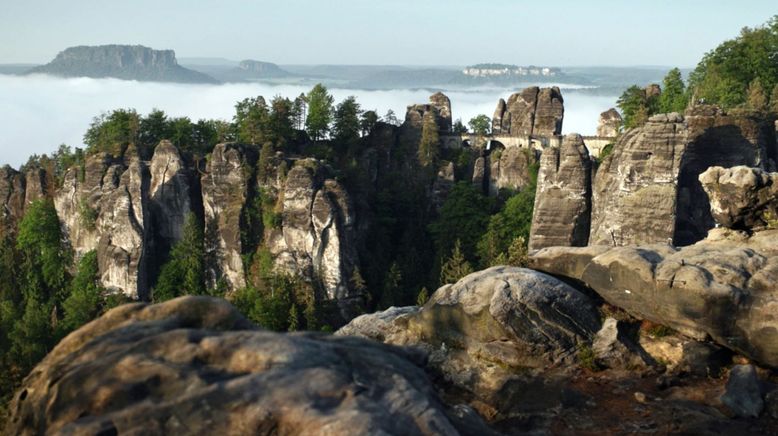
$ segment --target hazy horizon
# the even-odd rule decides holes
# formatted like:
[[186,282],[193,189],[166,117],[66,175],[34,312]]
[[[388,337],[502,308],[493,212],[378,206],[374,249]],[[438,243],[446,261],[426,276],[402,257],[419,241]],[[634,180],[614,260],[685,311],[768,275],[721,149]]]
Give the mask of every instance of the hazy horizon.
[[[93,118],[103,112],[121,108],[132,108],[145,115],[154,108],[163,110],[171,117],[187,116],[194,121],[203,118],[232,119],[235,103],[247,97],[261,95],[269,99],[276,95],[293,98],[311,87],[302,85],[275,85],[256,83],[238,83],[206,85],[127,81],[118,79],[62,78],[41,75],[25,76],[0,75],[0,89],[9,91],[0,93],[0,111],[6,115],[0,118],[0,165],[8,164],[17,168],[33,154],[52,153],[61,143],[81,148],[83,136]],[[360,90],[332,87],[330,91],[338,102],[351,95],[355,95],[364,110],[375,110],[382,116],[391,108],[402,122],[407,105],[426,102],[433,89]],[[596,128],[598,115],[615,104],[616,96],[593,96],[567,90],[562,92],[566,102],[563,133],[593,134]],[[451,100],[454,119],[460,118],[466,124],[469,119],[482,113],[491,117],[499,98],[507,98],[511,89],[483,88],[482,89],[445,91]]]
[[[141,0],[125,3],[78,0],[51,3],[40,0],[6,3],[0,22],[0,38],[16,43],[0,45],[0,64],[38,64],[48,62],[62,50],[74,45],[139,44],[158,49],[174,49],[179,58],[223,58],[232,60],[253,59],[289,65],[468,65],[483,62],[564,66],[663,66],[694,67],[702,55],[724,40],[736,36],[743,26],[758,26],[770,18],[773,1],[759,0],[743,2],[690,0],[683,2],[664,0],[622,2],[603,0],[589,2],[557,1],[553,5],[531,1],[496,0],[477,2],[462,0],[429,0],[422,3],[408,0],[378,1],[367,4],[356,0],[323,3],[310,0],[260,1],[247,4],[238,0],[196,4],[182,0]],[[175,20],[184,11],[187,20]]]

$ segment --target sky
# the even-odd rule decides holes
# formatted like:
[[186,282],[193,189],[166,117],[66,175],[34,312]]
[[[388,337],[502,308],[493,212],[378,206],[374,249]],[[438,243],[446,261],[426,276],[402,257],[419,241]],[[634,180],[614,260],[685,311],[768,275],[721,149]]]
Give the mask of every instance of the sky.
[[778,11],[776,0],[379,0],[136,0],[120,2],[101,0],[0,0],[0,63],[46,63],[67,46],[110,44],[141,44],[157,49],[174,49],[179,57],[220,57],[234,60],[255,59],[284,64],[462,65],[484,62],[500,62],[524,65],[581,66],[601,65],[620,66],[652,65],[693,67],[704,53],[737,34],[742,27],[762,24]]

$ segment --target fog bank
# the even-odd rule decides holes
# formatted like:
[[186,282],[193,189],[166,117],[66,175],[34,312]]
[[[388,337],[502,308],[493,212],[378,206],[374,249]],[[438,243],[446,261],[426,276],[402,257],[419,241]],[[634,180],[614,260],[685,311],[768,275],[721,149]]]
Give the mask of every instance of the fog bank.
[[[193,120],[205,118],[232,119],[235,103],[247,97],[262,95],[269,99],[276,95],[292,98],[309,90],[310,86],[254,84],[193,85],[126,81],[111,79],[71,78],[66,79],[43,76],[0,76],[0,163],[18,167],[33,153],[49,153],[63,143],[74,147],[82,146],[82,138],[93,117],[103,112],[118,108],[133,108],[144,115],[154,108],[162,109],[170,116],[187,116]],[[572,90],[563,90],[565,105],[564,133],[594,134],[599,113],[615,105],[616,96],[594,96]],[[356,96],[363,109],[376,110],[381,115],[391,108],[401,120],[408,104],[425,102],[433,91],[424,89],[410,90],[372,91],[334,88],[330,90],[337,102],[350,95]],[[454,119],[461,118],[464,122],[481,113],[491,116],[499,98],[507,98],[512,91],[507,89],[479,89],[444,91],[451,99]]]

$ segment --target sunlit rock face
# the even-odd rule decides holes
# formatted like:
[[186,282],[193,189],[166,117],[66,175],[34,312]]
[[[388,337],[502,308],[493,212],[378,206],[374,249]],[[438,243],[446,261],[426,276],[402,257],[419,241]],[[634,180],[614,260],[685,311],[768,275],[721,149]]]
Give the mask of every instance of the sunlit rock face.
[[422,435],[494,434],[474,412],[466,419],[439,399],[417,353],[362,339],[309,334],[283,334],[260,330],[247,321],[225,300],[202,297],[184,297],[155,305],[137,303],[118,307],[64,338],[34,370],[15,395],[4,434],[271,434],[399,434]]
[[613,108],[601,113],[599,117],[597,129],[597,136],[602,137],[615,137],[618,135],[623,119],[617,110]]
[[531,87],[510,96],[507,102],[501,99],[498,103],[494,113],[492,129],[495,134],[514,136],[530,136],[547,137],[561,134],[564,115],[564,101],[558,87],[546,88]]
[[664,114],[651,117],[645,125],[625,132],[614,146],[613,153],[602,162],[594,179],[592,221],[589,244],[625,246],[626,245],[671,242],[678,245],[687,245],[704,238],[708,230],[714,226],[708,199],[698,179],[699,175],[711,166],[729,167],[739,165],[771,168],[775,166],[776,149],[772,124],[761,118],[743,115],[727,115],[711,105],[692,108],[685,116],[678,114]]

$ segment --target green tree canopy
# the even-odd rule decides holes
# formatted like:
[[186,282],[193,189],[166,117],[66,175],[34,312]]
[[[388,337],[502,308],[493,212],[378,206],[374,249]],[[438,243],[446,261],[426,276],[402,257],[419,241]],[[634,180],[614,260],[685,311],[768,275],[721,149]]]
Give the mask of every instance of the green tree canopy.
[[429,227],[438,256],[442,258],[452,251],[455,242],[459,241],[461,249],[467,258],[471,260],[475,260],[476,246],[485,231],[489,222],[490,213],[493,207],[493,200],[483,195],[468,182],[463,181],[455,184],[441,208],[438,217]]
[[625,128],[632,128],[641,126],[646,122],[650,114],[650,103],[646,95],[645,89],[639,87],[636,85],[632,85],[617,99],[617,105],[621,111]]
[[456,240],[450,256],[443,264],[441,268],[440,279],[440,283],[443,284],[455,283],[464,277],[472,273],[473,269],[471,265],[467,260],[462,252],[460,240]]
[[473,133],[480,136],[484,136],[489,134],[491,129],[491,120],[487,115],[481,114],[473,118],[468,122],[470,129]]
[[306,120],[306,130],[313,140],[316,141],[323,139],[329,131],[332,118],[332,108],[334,100],[325,86],[317,83],[307,96],[308,112]]
[[136,144],[140,128],[140,117],[134,109],[118,109],[108,113],[104,113],[99,116],[94,118],[89,128],[84,136],[84,142],[87,146],[87,152],[92,153],[105,152],[117,157],[122,156],[127,147],[131,144]]
[[685,85],[682,78],[681,71],[677,68],[672,68],[665,77],[663,81],[663,88],[662,93],[659,98],[659,112],[663,113],[678,112],[683,112],[687,105],[687,97],[685,89]]
[[359,138],[361,109],[354,96],[350,96],[338,104],[334,112],[333,138],[336,145],[344,149],[350,149]]
[[747,94],[746,107],[751,110],[759,112],[765,112],[768,108],[768,97],[762,84],[760,79],[757,77],[748,85]]
[[47,199],[42,199],[31,203],[19,225],[17,240],[17,247],[22,257],[21,261],[26,283],[29,287],[28,292],[41,293],[42,298],[45,302],[56,293],[61,294],[68,280],[68,269],[72,260],[72,255],[65,245],[58,217],[52,201]]
[[695,99],[717,104],[724,108],[731,108],[747,103],[749,85],[758,78],[764,89],[771,90],[778,82],[778,14],[764,25],[754,28],[743,28],[739,36],[724,42],[704,56],[690,76],[688,84]]
[[77,271],[70,285],[70,294],[63,303],[64,317],[62,323],[62,327],[65,332],[73,331],[98,316],[103,308],[103,297],[105,292],[99,281],[99,271],[96,251],[92,250],[83,256],[79,263]]
[[206,294],[205,283],[205,257],[203,229],[194,213],[190,213],[186,218],[182,238],[172,248],[169,259],[162,267],[157,283],[153,290],[153,297],[155,302],[165,301],[183,295],[201,295]]

